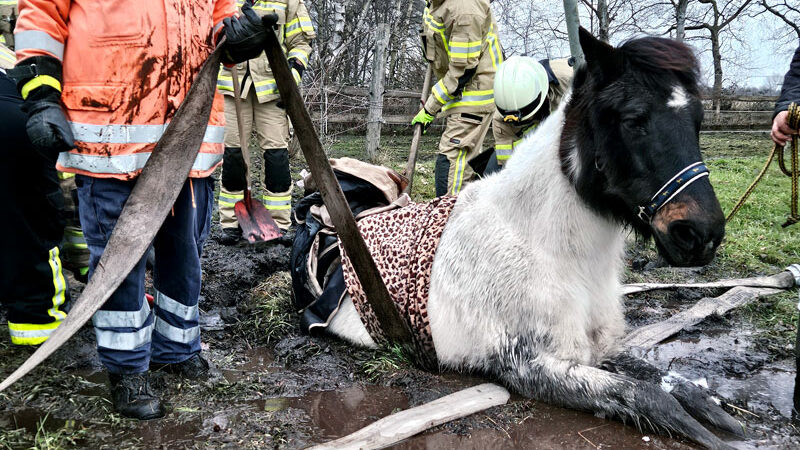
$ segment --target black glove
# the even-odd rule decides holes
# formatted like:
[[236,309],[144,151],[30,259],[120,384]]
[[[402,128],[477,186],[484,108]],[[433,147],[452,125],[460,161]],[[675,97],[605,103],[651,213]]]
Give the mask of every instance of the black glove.
[[61,62],[54,58],[43,56],[37,56],[25,60],[17,64],[15,68],[8,71],[8,75],[17,82],[17,87],[23,94],[25,100],[21,108],[28,116],[26,127],[27,133],[34,148],[46,159],[54,164],[60,152],[67,151],[75,147],[74,142],[74,137],[61,105],[61,94],[60,90],[62,78]]
[[270,26],[277,23],[278,18],[275,12],[262,18],[252,9],[252,1],[248,0],[243,4],[241,17],[232,16],[223,20],[224,27],[223,32],[226,39],[226,46],[223,55],[223,62],[229,64],[239,63],[257,57],[264,49],[267,31],[271,32]]

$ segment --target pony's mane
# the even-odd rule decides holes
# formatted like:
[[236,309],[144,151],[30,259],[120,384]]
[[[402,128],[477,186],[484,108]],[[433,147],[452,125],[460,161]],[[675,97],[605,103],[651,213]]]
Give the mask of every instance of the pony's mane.
[[689,92],[695,95],[699,94],[698,87],[699,67],[698,62],[692,50],[686,45],[680,42],[668,39],[656,37],[645,37],[627,41],[616,50],[622,54],[624,61],[635,69],[633,72],[638,79],[648,85],[664,87],[665,78],[672,76],[678,78]]

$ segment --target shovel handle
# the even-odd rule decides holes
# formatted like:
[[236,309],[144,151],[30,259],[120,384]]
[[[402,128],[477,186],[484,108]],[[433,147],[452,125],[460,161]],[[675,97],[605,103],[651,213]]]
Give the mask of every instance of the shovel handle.
[[[404,175],[408,180],[408,184],[404,190],[405,193],[410,193],[412,188],[414,175],[418,152],[419,143],[423,132],[422,124],[415,124],[414,129],[413,136],[409,154],[408,162],[404,171]],[[424,106],[425,102],[430,94],[432,82],[433,73],[431,65],[429,63],[427,68],[420,101],[422,106]]]
[[245,174],[247,190],[251,190],[250,158],[249,145],[249,136],[245,136],[245,129],[243,121],[243,115],[241,103],[241,90],[239,82],[238,70],[235,64],[231,68],[232,78],[233,82],[235,110],[239,135],[240,146],[244,163]]

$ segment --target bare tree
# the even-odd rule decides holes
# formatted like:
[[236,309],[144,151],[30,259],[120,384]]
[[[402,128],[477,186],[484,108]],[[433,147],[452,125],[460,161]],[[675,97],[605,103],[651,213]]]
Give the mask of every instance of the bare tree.
[[751,4],[753,0],[727,0],[723,2],[716,0],[697,0],[697,3],[707,5],[707,9],[697,16],[689,18],[691,25],[685,27],[686,30],[707,30],[709,42],[710,40],[713,65],[714,81],[712,91],[712,107],[718,113],[720,109],[720,101],[722,93],[723,77],[721,35],[724,29],[730,26]]
[[781,20],[786,26],[783,30],[778,30],[775,39],[781,44],[800,39],[800,5],[794,0],[791,3],[786,0],[777,1],[773,0],[769,1],[765,0],[761,0],[759,4],[763,9]]

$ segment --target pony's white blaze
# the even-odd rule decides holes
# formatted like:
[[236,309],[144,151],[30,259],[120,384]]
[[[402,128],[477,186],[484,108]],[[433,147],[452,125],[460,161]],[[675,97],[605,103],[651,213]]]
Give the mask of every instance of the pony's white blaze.
[[667,106],[675,109],[680,109],[686,106],[689,102],[689,98],[687,93],[682,86],[674,86],[672,94],[668,101]]

